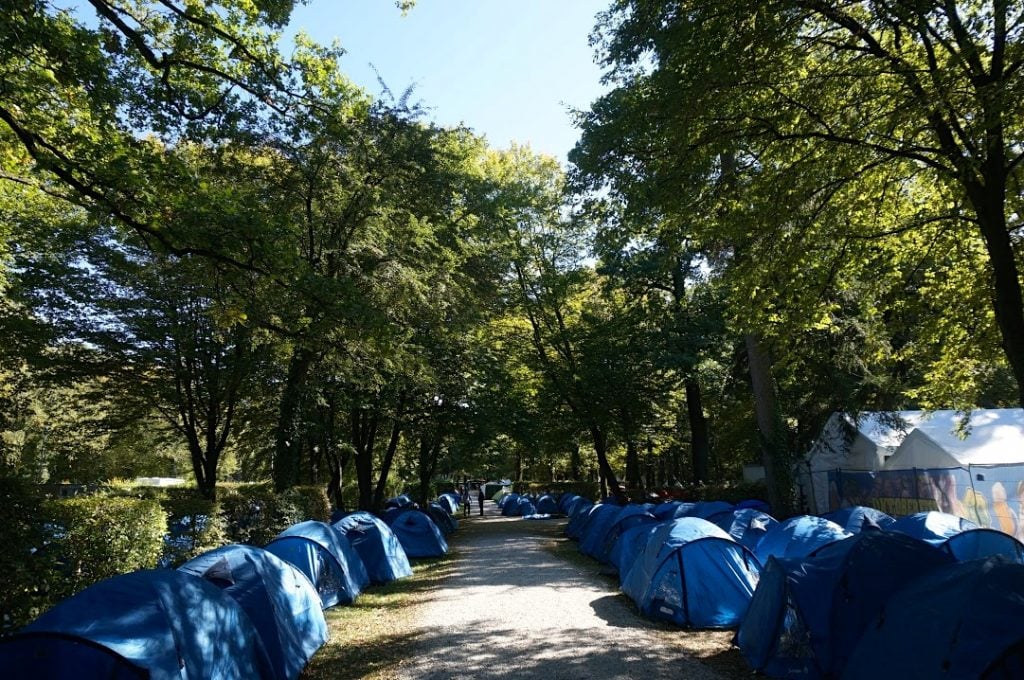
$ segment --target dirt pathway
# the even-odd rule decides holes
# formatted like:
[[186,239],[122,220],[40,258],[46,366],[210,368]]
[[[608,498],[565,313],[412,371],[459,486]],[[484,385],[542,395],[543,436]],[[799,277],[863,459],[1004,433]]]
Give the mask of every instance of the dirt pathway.
[[729,649],[730,632],[689,632],[665,628],[639,617],[628,598],[618,593],[616,581],[600,574],[595,562],[575,557],[575,545],[562,538],[565,520],[530,521],[501,517],[495,504],[488,502],[485,517],[461,522],[459,531],[451,538],[458,557],[445,582],[417,612],[418,627],[412,657],[402,664],[398,676],[408,680],[434,680],[463,677],[476,679],[493,678],[593,679],[722,678],[750,676],[734,651]]

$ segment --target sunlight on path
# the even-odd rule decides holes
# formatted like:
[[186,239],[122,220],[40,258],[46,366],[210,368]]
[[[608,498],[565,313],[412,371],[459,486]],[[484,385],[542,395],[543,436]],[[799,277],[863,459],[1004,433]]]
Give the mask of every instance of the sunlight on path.
[[462,521],[454,543],[459,555],[451,575],[421,612],[415,657],[403,663],[398,676],[404,679],[481,678],[542,678],[550,680],[569,678],[623,679],[630,678],[724,678],[697,660],[686,658],[678,647],[664,643],[664,632],[638,616],[623,597],[619,597],[612,581],[597,575],[597,565],[584,568],[551,552],[565,525],[565,519],[535,522],[501,517],[495,505],[488,502],[486,517]]

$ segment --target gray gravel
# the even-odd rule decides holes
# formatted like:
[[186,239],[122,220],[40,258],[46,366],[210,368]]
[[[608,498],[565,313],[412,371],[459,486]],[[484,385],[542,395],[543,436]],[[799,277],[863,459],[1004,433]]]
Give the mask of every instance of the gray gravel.
[[[568,559],[558,554],[566,520],[529,521],[501,517],[495,504],[487,502],[486,516],[461,522],[459,531],[452,537],[457,559],[448,577],[416,614],[415,654],[398,669],[401,679],[432,680],[463,677],[477,679],[514,677],[553,680],[572,678],[621,679],[693,678],[698,679],[737,677],[727,632],[694,633],[665,628],[639,617],[628,598],[618,593],[616,581],[600,574],[596,563]],[[723,655],[726,663],[705,663]]]

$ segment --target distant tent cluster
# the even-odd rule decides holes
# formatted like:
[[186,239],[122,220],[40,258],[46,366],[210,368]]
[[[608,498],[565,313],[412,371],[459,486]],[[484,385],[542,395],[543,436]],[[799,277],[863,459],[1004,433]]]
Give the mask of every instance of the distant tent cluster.
[[[0,641],[0,665],[6,677],[147,678],[258,678],[264,680],[295,680],[316,651],[327,641],[328,631],[323,609],[353,602],[368,585],[386,583],[412,575],[409,558],[445,555],[448,546],[430,511],[420,511],[407,496],[391,499],[385,521],[365,511],[338,516],[332,524],[308,520],[287,528],[263,548],[245,545],[226,545],[203,554],[174,569],[164,568],[127,573],[99,582],[53,607],[13,636]],[[454,531],[454,521],[440,498],[435,508],[449,519],[444,525]]]
[[503,516],[522,517],[526,519],[535,519],[548,518],[560,511],[556,498],[552,494],[534,495],[521,495],[517,493],[500,493],[495,499]]
[[849,507],[822,517],[807,514],[776,522],[762,502],[748,501],[735,506],[720,502],[644,504],[595,503],[567,493],[558,500],[558,509],[569,517],[565,534],[579,542],[579,550],[617,573],[622,590],[648,618],[696,628],[737,628],[736,643],[754,670],[773,677],[805,678],[952,677],[1020,677],[1024,666],[1024,634],[1017,623],[1024,614],[1024,545],[1008,534],[978,526],[962,518],[933,510],[896,519],[870,507]]

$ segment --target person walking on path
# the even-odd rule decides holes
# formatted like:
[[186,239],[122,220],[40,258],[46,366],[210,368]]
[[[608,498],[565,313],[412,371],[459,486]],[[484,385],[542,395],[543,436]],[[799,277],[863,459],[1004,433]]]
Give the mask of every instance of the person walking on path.
[[463,503],[464,517],[469,517],[471,513],[471,505],[472,501],[471,494],[469,487],[468,486],[464,488],[463,498]]
[[479,515],[483,517],[484,511],[484,501],[485,503],[484,487],[481,485],[479,488],[478,495]]

